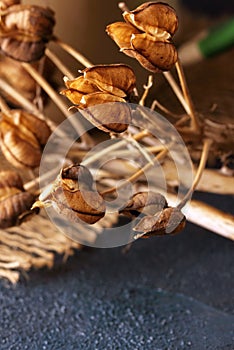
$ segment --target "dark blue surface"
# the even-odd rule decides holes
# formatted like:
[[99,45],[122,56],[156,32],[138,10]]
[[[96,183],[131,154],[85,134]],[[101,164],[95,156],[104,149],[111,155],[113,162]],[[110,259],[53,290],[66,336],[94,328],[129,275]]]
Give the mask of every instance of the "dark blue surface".
[[[122,255],[122,248],[108,249],[87,249],[70,259],[66,266],[58,266],[52,271],[31,272],[28,281],[24,279],[15,287],[9,285],[5,282],[0,282],[0,301],[1,307],[0,330],[0,350],[27,349],[31,350],[90,349],[118,349],[175,350],[186,349],[201,350],[205,349],[216,350],[234,349],[234,285],[233,242],[189,224],[184,232],[176,236],[137,241],[127,255]],[[233,200],[230,198],[222,203],[223,207],[232,208]],[[215,198],[210,196],[211,201]]]

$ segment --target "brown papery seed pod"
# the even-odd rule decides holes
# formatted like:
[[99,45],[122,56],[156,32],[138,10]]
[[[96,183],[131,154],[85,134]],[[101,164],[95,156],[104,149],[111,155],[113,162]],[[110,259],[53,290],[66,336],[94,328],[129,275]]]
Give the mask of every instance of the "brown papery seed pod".
[[51,37],[53,33],[53,28],[55,23],[54,12],[50,9],[32,5],[14,5],[4,11],[1,16],[1,34],[0,45],[3,53],[8,56],[19,61],[30,62],[38,60],[43,56],[46,43]]
[[[153,37],[147,34],[139,34],[132,37],[131,42],[132,47],[139,56],[136,55],[136,57],[141,64],[147,69],[153,72],[158,72],[168,70],[170,70],[176,62],[178,58],[177,51],[175,47],[172,43],[159,41]],[[144,59],[142,60],[140,59],[140,55]],[[145,64],[145,62],[146,61],[149,63]]]
[[4,10],[5,9],[11,6],[20,4],[21,2],[21,0],[0,0],[0,9]]
[[2,119],[0,122],[0,143],[2,151],[7,160],[13,165],[18,168],[35,168],[39,166],[43,149],[50,135],[51,131],[46,122],[26,112],[18,110],[14,110],[6,114],[2,113]]
[[167,206],[167,202],[164,196],[159,193],[151,192],[139,192],[134,195],[130,200],[126,207],[119,213],[121,213],[128,216],[137,216],[142,212],[147,215],[153,215],[165,208]]
[[86,68],[83,72],[84,74],[84,78],[97,86],[101,90],[99,91],[107,92],[113,95],[118,97],[123,98],[131,94],[136,85],[136,78],[134,73],[132,69],[128,66],[124,64],[114,64],[110,65],[102,65],[94,66],[90,68]]
[[142,237],[147,238],[154,235],[160,235],[175,234],[181,232],[184,227],[185,227],[186,219],[182,212],[176,208],[168,207],[160,212],[153,216],[146,216],[142,218],[138,224],[134,227],[134,231],[139,232],[143,232]]
[[0,189],[2,189],[6,187],[12,187],[22,191],[24,191],[22,178],[21,177],[17,172],[8,170],[6,171],[4,171],[0,172]]
[[[1,55],[0,58],[0,75],[2,79],[3,79],[10,85],[17,88],[17,91],[27,99],[31,101],[35,98],[36,92],[36,83],[34,79],[30,76],[22,66],[21,63],[8,57]],[[7,101],[17,106],[17,101],[15,101],[14,97],[6,92],[1,91],[1,93]]]
[[23,216],[28,213],[34,201],[34,196],[28,192],[24,192],[16,188],[12,187],[6,187],[0,189],[0,228],[6,228],[17,225],[22,221]]
[[61,171],[61,178],[62,186],[66,189],[72,192],[75,191],[82,189],[88,190],[92,190],[93,180],[94,182],[93,177],[91,173],[88,168],[82,165],[78,164],[74,164],[70,166],[65,168]]
[[134,10],[129,12],[124,12],[123,16],[125,20],[133,25],[137,28],[142,31],[150,34],[156,37],[158,37],[162,40],[166,40],[175,33],[178,27],[178,18],[175,11],[172,7],[167,4],[158,2],[146,2],[138,7]]
[[8,32],[17,31],[26,35],[37,36],[45,40],[49,39],[53,32],[53,28],[55,24],[54,12],[49,7],[45,8],[40,6],[32,5],[23,5],[19,5],[11,6],[2,14],[2,25],[4,29]]

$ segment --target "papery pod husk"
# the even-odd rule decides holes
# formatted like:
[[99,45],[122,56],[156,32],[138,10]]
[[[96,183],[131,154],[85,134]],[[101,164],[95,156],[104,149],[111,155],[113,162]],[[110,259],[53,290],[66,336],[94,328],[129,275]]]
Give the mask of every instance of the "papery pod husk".
[[7,187],[12,187],[22,191],[24,191],[23,182],[22,178],[21,177],[17,172],[9,170],[5,170],[7,171],[1,171],[0,174],[0,189]]
[[7,56],[13,59],[24,62],[30,63],[38,60],[42,58],[44,54],[46,46],[46,42],[37,37],[28,39],[21,35],[17,35],[12,37],[0,38],[0,45],[2,53]]
[[34,196],[28,192],[21,192],[15,193],[14,189],[11,189],[12,193],[12,195],[9,194],[6,198],[2,200],[0,198],[0,228],[4,229],[18,224],[21,223],[23,216],[27,214],[27,212],[29,212],[32,205],[34,201]]
[[82,94],[88,94],[97,92],[101,92],[100,91],[96,85],[90,81],[89,81],[83,77],[85,76],[81,76],[73,80],[65,80],[65,84],[68,89],[74,90]]
[[[136,57],[141,64],[147,69],[153,72],[170,70],[176,62],[178,58],[177,51],[175,47],[172,43],[158,41],[153,37],[147,34],[141,34],[133,36],[131,40],[132,48],[139,54],[144,58],[144,60],[140,60],[136,54]],[[145,60],[150,64],[145,64]],[[153,69],[151,68],[153,65]]]
[[2,151],[7,160],[14,166],[18,168],[34,168],[39,167],[43,148],[46,143],[50,133],[50,130],[45,122],[28,113],[19,111],[13,111],[11,117],[4,116],[0,122],[0,143]]
[[55,205],[59,212],[69,221],[74,222],[78,222],[82,221],[88,224],[94,224],[100,220],[105,216],[105,204],[103,199],[97,192],[91,191],[80,190],[72,192],[60,186],[53,192],[51,196],[51,200]]
[[37,36],[42,39],[46,39],[50,37],[53,32],[53,28],[55,24],[54,11],[47,7],[43,7],[35,5],[24,5],[20,4],[9,7],[6,11],[4,11],[1,17],[4,28],[6,32],[11,31],[18,31],[26,35],[33,36]]
[[123,22],[116,22],[112,24],[111,24],[106,27],[107,34],[111,37],[120,48],[122,53],[123,52],[129,56],[134,57],[134,53],[131,52],[133,48],[132,49],[131,41],[132,35],[139,34],[141,34],[141,32],[131,25],[127,23]]
[[21,110],[11,110],[10,114],[13,119],[15,120],[15,124],[22,126],[23,126],[32,132],[33,135],[35,136],[39,143],[42,148],[45,146],[51,134],[51,130],[46,121],[39,118],[35,116],[31,113]]
[[[35,81],[22,66],[21,63],[8,57],[2,55],[0,58],[0,75],[2,79],[3,79],[10,85],[17,88],[17,91],[27,99],[31,101],[35,98],[36,92],[36,87],[37,85]],[[15,105],[19,104],[14,98],[14,97],[6,92],[1,91],[1,93],[7,101]]]
[[111,94],[123,98],[127,96],[132,92],[136,85],[136,78],[134,73],[132,69],[128,66],[124,64],[114,64],[110,65],[99,65],[87,68],[83,70],[84,78],[96,85],[101,91],[110,93]]
[[153,215],[158,212],[167,207],[167,202],[164,196],[159,193],[151,192],[139,192],[134,195],[124,209],[121,210],[121,213],[128,216],[137,216],[142,212],[147,215]]
[[114,100],[117,98],[113,98],[113,102],[111,102],[109,97],[113,95],[105,94],[106,100],[101,104],[96,104],[96,97],[94,93],[90,95],[86,95],[86,100],[89,107],[85,109],[80,111],[84,117],[88,120],[95,126],[102,131],[107,132],[121,133],[127,130],[128,127],[132,120],[131,110],[126,102],[115,102]]
[[[138,7],[134,10],[129,12],[124,12],[123,16],[125,20],[133,25],[142,31],[150,34],[154,36],[161,36],[163,40],[163,32],[167,32],[171,35],[175,35],[174,34],[178,28],[178,19],[177,15],[175,11],[172,7],[165,3],[155,2],[146,2]],[[168,38],[164,36],[166,39]]]
[[60,177],[63,188],[69,190],[69,191],[86,190],[92,190],[93,182],[94,182],[93,177],[91,173],[88,168],[80,164],[74,164],[70,166],[65,168],[61,171]]
[[164,209],[160,212],[153,216],[147,216],[143,217],[133,230],[137,232],[144,232],[143,238],[147,238],[154,235],[162,235],[175,234],[180,232],[185,228],[186,219],[182,212],[176,208],[169,207]]
[[21,2],[21,0],[0,0],[0,9],[4,10],[5,9],[11,6],[20,4]]

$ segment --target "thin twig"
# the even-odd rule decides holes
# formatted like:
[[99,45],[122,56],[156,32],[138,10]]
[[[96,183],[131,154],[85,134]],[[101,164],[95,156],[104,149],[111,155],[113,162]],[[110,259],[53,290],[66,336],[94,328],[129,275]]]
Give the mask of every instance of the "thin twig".
[[14,88],[2,79],[0,77],[0,89],[12,97],[26,110],[34,114],[40,118],[43,119],[45,119],[43,115],[32,102],[29,101],[23,96]]
[[0,96],[0,109],[2,112],[7,114],[10,110],[7,104],[4,99]]
[[134,183],[140,177],[153,166],[154,163],[162,158],[168,153],[168,149],[164,149],[151,161],[153,161],[153,165],[152,162],[147,163],[144,167],[131,176],[123,182],[117,187],[113,187],[109,189],[102,192],[101,195],[104,196],[111,193],[115,192],[119,189],[123,188],[126,184],[130,183]]
[[190,113],[188,113],[191,118],[191,127],[194,132],[198,132],[199,130],[199,124],[197,119],[195,110],[194,105],[192,101],[188,86],[186,80],[183,68],[179,59],[178,60],[175,65],[180,82],[184,97],[189,107],[190,111]]
[[145,101],[148,95],[150,90],[153,85],[153,76],[151,75],[149,75],[147,85],[144,85],[144,90],[145,90],[139,102],[139,105],[143,106],[145,105]]
[[117,4],[119,5],[118,6],[122,12],[129,12],[129,10],[125,2],[121,2]]
[[57,37],[55,37],[54,36],[53,41],[58,45],[65,51],[73,57],[80,63],[85,67],[88,68],[88,67],[92,67],[93,65],[88,59],[79,52],[72,47],[68,44],[64,42],[60,39]]
[[185,110],[188,115],[190,115],[190,108],[181,91],[177,83],[171,73],[172,72],[163,72],[164,76],[168,82],[175,94]]
[[48,48],[47,48],[45,52],[46,55],[53,63],[59,70],[62,74],[68,77],[70,81],[71,80],[74,79],[74,76],[64,63],[57,57],[57,55]]
[[155,99],[152,104],[150,109],[153,110],[155,110],[156,107],[160,109],[162,112],[175,119],[177,119],[181,117],[181,115],[174,113],[161,104],[158,100]]
[[189,191],[178,205],[177,207],[178,209],[182,209],[190,198],[191,198],[192,194],[195,190],[200,180],[206,165],[209,154],[210,148],[212,144],[213,141],[209,139],[206,139],[204,142],[203,146],[202,153],[200,161],[195,178],[191,187]]

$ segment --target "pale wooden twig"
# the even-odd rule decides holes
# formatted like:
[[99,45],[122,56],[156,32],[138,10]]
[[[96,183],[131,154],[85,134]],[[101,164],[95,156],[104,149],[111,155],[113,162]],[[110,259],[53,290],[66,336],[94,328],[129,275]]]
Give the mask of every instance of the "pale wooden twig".
[[168,82],[178,99],[188,115],[191,113],[190,108],[181,91],[177,83],[171,73],[172,72],[163,72],[164,76]]
[[144,92],[139,102],[139,105],[143,106],[145,105],[145,101],[148,95],[150,90],[153,85],[153,76],[151,75],[149,75],[147,85],[144,85]]
[[70,80],[74,79],[74,76],[64,63],[59,59],[55,53],[53,53],[48,47],[45,51],[45,54],[57,68],[61,71],[63,75],[67,76]]
[[188,113],[191,118],[191,128],[194,132],[198,132],[199,130],[199,124],[197,119],[195,110],[194,105],[192,101],[191,97],[187,83],[184,72],[183,68],[179,59],[178,60],[175,65],[179,79],[180,83],[183,93],[185,99],[189,107],[190,111],[190,113]]
[[155,156],[155,157],[152,161],[152,162],[147,163],[144,167],[131,176],[123,182],[117,187],[113,187],[109,189],[102,192],[101,195],[104,196],[111,193],[115,192],[120,189],[126,186],[126,184],[131,183],[133,183],[138,179],[153,166],[156,161],[158,161],[168,154],[168,149],[165,149]]
[[155,110],[156,107],[160,109],[162,112],[175,119],[177,119],[181,117],[181,115],[174,113],[161,104],[158,100],[154,99],[153,103],[152,103],[150,108],[151,110]]
[[85,67],[87,68],[93,66],[93,64],[84,56],[68,44],[64,42],[60,39],[58,37],[54,37],[53,40],[57,45],[58,45],[65,51],[73,57],[80,63]]
[[205,139],[204,142],[201,156],[199,165],[192,185],[188,192],[182,200],[177,206],[178,209],[182,209],[186,203],[190,198],[195,190],[201,178],[203,172],[205,168],[209,154],[210,148],[212,144],[213,141],[209,139]]

